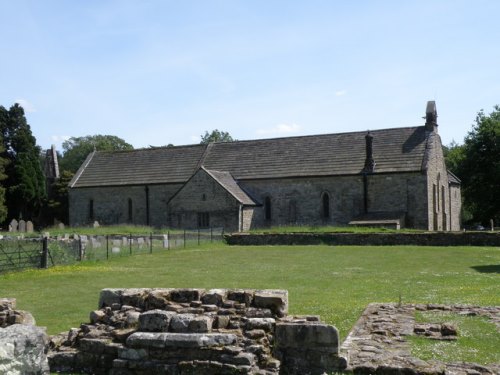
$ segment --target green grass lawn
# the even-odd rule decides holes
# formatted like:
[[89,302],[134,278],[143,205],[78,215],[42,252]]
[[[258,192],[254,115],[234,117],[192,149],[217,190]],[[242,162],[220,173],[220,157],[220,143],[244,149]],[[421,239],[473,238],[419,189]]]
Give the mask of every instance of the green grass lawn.
[[344,339],[368,303],[375,302],[432,303],[457,303],[486,305],[500,305],[500,249],[488,247],[427,247],[405,246],[384,247],[356,246],[320,246],[230,247],[221,244],[192,249],[180,249],[101,261],[0,275],[0,297],[13,297],[17,299],[18,308],[32,312],[40,326],[46,326],[52,335],[88,321],[88,313],[97,307],[99,292],[102,288],[157,287],[171,287],[285,289],[289,291],[290,314],[319,314],[323,320],[338,327]]

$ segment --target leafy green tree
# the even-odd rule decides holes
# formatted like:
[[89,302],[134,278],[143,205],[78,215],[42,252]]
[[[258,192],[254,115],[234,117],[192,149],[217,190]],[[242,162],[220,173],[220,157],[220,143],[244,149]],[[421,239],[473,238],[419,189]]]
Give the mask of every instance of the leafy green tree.
[[36,145],[36,140],[26,119],[23,108],[17,103],[7,111],[4,107],[0,107],[0,129],[3,140],[3,151],[0,156],[7,159],[8,163],[5,170],[7,176],[5,183],[8,212],[9,216],[15,218],[37,219],[44,200],[46,195],[45,186],[45,180],[40,163],[39,156],[41,151],[40,147]]
[[235,141],[229,133],[224,131],[219,131],[217,128],[210,133],[206,130],[204,135],[201,135],[201,140],[200,144],[207,144],[213,142],[231,142]]
[[500,200],[498,195],[500,187],[500,106],[496,105],[493,112],[487,116],[482,109],[477,115],[472,129],[465,138],[463,148],[455,150],[450,162],[454,169],[450,169],[462,180],[462,190],[465,209],[470,212],[474,221],[487,225],[490,219],[494,220],[497,226],[500,221]]
[[62,143],[63,151],[63,155],[59,162],[60,170],[62,171],[66,170],[75,173],[79,168],[91,152],[96,151],[132,150],[133,146],[117,136],[105,135],[89,135],[82,137],[73,137]]

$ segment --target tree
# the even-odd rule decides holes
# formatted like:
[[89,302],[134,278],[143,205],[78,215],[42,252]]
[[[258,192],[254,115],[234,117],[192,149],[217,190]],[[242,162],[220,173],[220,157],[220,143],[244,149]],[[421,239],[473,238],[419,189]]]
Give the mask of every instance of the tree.
[[65,170],[75,174],[89,154],[94,151],[132,150],[133,146],[117,136],[105,135],[89,135],[82,137],[72,137],[68,140],[63,142],[62,146],[64,151],[62,158],[59,163],[61,172]]
[[37,219],[44,200],[46,195],[45,186],[45,180],[39,158],[41,150],[36,144],[36,140],[26,119],[23,108],[17,103],[8,110],[0,106],[0,129],[2,138],[2,145],[3,149],[0,156],[8,160],[8,163],[5,170],[7,176],[5,183],[8,213],[9,217],[18,218]]
[[201,140],[200,144],[207,144],[213,142],[231,142],[235,141],[228,132],[223,131],[219,131],[217,128],[210,133],[207,131],[205,131],[205,134],[200,136]]
[[487,116],[482,109],[478,112],[472,129],[465,138],[463,148],[454,150],[452,161],[452,170],[462,181],[462,189],[465,207],[471,214],[474,221],[487,225],[491,218],[498,224],[500,220],[500,201],[498,194],[500,187],[500,106],[496,105],[493,112]]
[[[5,169],[7,162],[9,161],[5,158],[0,157],[0,184],[1,182],[0,189],[0,222],[4,222],[7,219],[8,211],[6,204],[6,190],[3,185],[3,181],[6,180],[7,176],[5,173]],[[4,153],[3,143],[1,140],[1,134],[0,136],[0,154]]]

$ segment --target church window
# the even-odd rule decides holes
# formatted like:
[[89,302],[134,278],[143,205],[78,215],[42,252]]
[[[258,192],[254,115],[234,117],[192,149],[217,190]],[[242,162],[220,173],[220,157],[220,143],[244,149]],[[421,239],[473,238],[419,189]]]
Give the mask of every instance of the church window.
[[206,195],[204,192],[202,195],[202,201],[206,201]]
[[92,222],[94,219],[94,203],[93,199],[90,199],[89,204],[89,218]]
[[271,220],[271,201],[270,197],[266,197],[265,200],[264,204],[265,214],[265,219],[267,220]]
[[207,212],[199,212],[198,215],[198,227],[201,228],[208,228],[210,224],[209,221],[209,213]]
[[132,200],[130,197],[128,200],[128,221],[131,222],[133,221],[133,205]]
[[322,218],[327,219],[330,217],[330,197],[328,193],[326,192],[322,194],[321,205],[321,214]]

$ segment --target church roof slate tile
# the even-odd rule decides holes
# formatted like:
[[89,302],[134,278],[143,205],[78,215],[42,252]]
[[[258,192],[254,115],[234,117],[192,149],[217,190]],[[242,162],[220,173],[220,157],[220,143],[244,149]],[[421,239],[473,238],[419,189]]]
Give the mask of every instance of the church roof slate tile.
[[[211,171],[229,172],[235,180],[295,177],[305,177],[360,174],[364,168],[365,158],[365,132],[342,133],[229,142],[206,145],[197,145],[142,149],[128,151],[96,152],[86,165],[85,162],[70,184],[70,188],[146,184],[185,183],[201,165]],[[426,135],[425,126],[413,127],[373,130],[369,131],[373,137],[373,157],[376,164],[374,173],[409,172],[421,171],[426,149]]]

